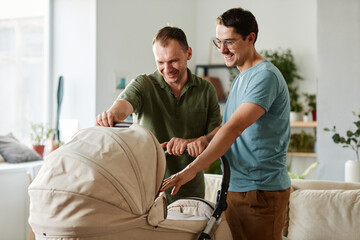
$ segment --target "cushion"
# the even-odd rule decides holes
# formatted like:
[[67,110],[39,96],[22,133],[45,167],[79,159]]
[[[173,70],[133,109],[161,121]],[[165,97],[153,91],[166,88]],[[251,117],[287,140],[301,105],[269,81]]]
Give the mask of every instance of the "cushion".
[[205,183],[205,195],[204,199],[205,199],[212,202],[216,202],[217,200],[217,193],[221,188],[222,179],[222,175],[214,174],[204,174],[205,178],[204,177]]
[[213,212],[214,208],[214,203],[210,202],[207,201],[203,199],[189,198],[185,198],[183,199],[179,199],[174,202],[168,206],[168,211],[169,213],[174,212],[179,212],[184,214],[196,216],[205,217],[208,219],[210,218]]
[[292,240],[302,239],[311,240],[319,240],[358,239],[358,229],[360,225],[360,189],[356,190],[311,190],[306,189],[302,190],[297,190],[291,193],[289,207],[289,220],[288,237]]
[[21,143],[10,133],[10,134],[4,136],[0,136],[0,153],[3,157],[6,162],[11,163],[17,163],[33,161],[42,159],[42,157],[33,150],[25,145]]

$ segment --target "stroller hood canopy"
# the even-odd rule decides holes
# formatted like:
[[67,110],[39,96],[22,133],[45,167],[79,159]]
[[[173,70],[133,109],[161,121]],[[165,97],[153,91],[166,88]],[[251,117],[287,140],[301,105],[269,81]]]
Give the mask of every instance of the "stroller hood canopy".
[[124,228],[140,226],[146,221],[146,215],[158,194],[165,172],[166,162],[164,152],[154,135],[148,130],[138,125],[134,124],[127,128],[92,127],[80,131],[74,135],[70,142],[48,155],[38,175],[29,187],[30,203],[30,216],[29,221],[35,232],[41,232],[55,234],[59,232],[71,234],[77,233],[92,234]]

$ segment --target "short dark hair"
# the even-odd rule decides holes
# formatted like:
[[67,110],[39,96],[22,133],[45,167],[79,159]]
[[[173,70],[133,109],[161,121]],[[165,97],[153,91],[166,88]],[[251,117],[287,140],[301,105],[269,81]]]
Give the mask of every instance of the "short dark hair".
[[152,43],[154,46],[155,42],[161,42],[159,43],[163,46],[166,46],[168,42],[168,40],[172,39],[178,41],[178,42],[184,51],[187,51],[188,47],[189,47],[185,33],[179,28],[171,26],[166,26],[158,31],[154,37]]
[[258,35],[258,25],[255,16],[249,11],[245,10],[241,8],[233,8],[228,10],[221,15],[216,20],[217,24],[223,25],[227,27],[233,27],[237,33],[241,35],[244,40],[252,31],[256,34],[255,39],[254,43],[255,43]]

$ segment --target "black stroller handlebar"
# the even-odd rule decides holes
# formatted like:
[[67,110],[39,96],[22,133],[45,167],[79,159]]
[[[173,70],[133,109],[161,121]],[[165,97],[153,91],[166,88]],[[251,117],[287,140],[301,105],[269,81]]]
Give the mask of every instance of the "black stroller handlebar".
[[[228,190],[230,179],[230,169],[229,164],[225,156],[223,156],[218,159],[220,159],[223,173],[222,179],[221,188],[217,193],[217,198],[215,208],[210,219],[209,220],[205,228],[197,240],[211,239],[211,238],[210,234],[216,222],[220,217],[223,211],[227,210],[227,202],[226,202]],[[165,156],[170,156],[170,155],[165,149]],[[187,149],[183,152],[187,154]]]
[[124,121],[125,122],[116,122],[114,123],[114,127],[125,128],[127,128],[131,126],[132,124],[132,122],[128,122]]
[[221,189],[217,191],[217,199],[216,203],[215,208],[210,219],[207,224],[207,225],[199,237],[198,240],[211,239],[210,233],[212,230],[216,222],[220,217],[223,211],[227,210],[227,202],[226,202],[228,190],[230,179],[230,169],[229,164],[225,156],[223,156],[219,158],[221,162],[223,174],[222,179]]
[[[197,240],[211,239],[210,233],[212,230],[216,222],[220,217],[223,211],[227,210],[227,202],[226,202],[228,190],[230,179],[230,169],[229,164],[225,156],[223,156],[218,159],[220,159],[223,173],[222,179],[221,188],[217,193],[217,199],[214,210],[211,217],[208,222],[205,228]],[[131,126],[133,122],[116,122],[115,124],[114,122],[114,127],[127,128]],[[167,151],[164,151],[166,157],[170,155]],[[187,149],[183,152],[187,154]]]

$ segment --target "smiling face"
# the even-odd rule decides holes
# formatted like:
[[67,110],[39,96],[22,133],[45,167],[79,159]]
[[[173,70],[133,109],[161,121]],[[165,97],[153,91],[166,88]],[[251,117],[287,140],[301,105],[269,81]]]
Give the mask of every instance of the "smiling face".
[[254,38],[255,34],[250,34],[243,39],[241,35],[237,33],[233,27],[227,27],[221,24],[217,24],[216,31],[216,37],[219,44],[219,51],[224,57],[225,62],[227,66],[235,66],[241,71],[246,68],[247,62],[254,50],[254,44],[253,46]]
[[156,41],[153,46],[153,50],[158,70],[163,77],[167,84],[171,86],[181,85],[182,87],[186,83],[187,79],[187,61],[191,59],[192,51],[190,47],[185,51],[175,39],[171,39],[166,42],[165,46],[159,43],[161,42]]

